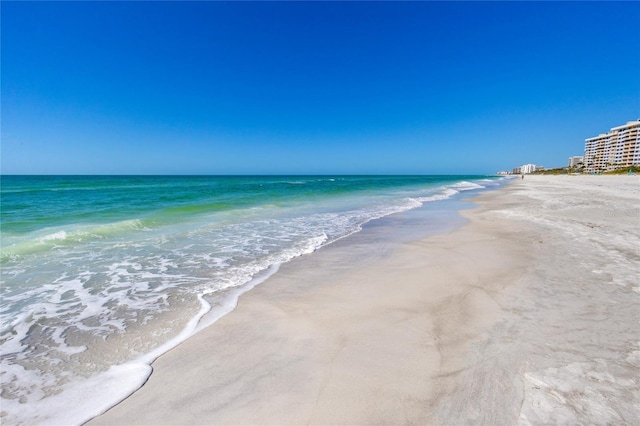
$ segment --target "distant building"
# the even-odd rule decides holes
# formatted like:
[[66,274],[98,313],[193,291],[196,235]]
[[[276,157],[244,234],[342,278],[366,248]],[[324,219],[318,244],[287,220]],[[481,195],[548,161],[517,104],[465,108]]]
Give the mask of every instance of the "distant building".
[[575,167],[584,162],[583,161],[584,157],[582,156],[571,156],[573,157],[569,157],[568,167],[572,168]]
[[536,164],[527,164],[513,168],[511,172],[500,172],[497,174],[528,174],[538,170],[543,170],[544,168],[545,167],[534,165]]
[[599,135],[585,140],[584,165],[587,172],[594,172],[610,170],[635,165],[640,165],[640,120],[628,122],[624,125],[612,128],[608,133]]

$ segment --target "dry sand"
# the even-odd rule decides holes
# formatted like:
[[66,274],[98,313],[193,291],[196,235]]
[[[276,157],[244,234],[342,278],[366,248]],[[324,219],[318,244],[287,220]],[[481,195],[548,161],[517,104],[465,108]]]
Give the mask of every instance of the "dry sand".
[[138,392],[89,424],[93,425],[236,424],[640,424],[640,253],[640,181],[638,177],[581,176],[541,177],[528,176],[496,191],[484,193],[474,200],[478,207],[462,212],[471,222],[454,232],[411,241],[370,244],[376,231],[375,227],[287,264],[266,282],[242,296],[237,309],[154,362],[154,373]]

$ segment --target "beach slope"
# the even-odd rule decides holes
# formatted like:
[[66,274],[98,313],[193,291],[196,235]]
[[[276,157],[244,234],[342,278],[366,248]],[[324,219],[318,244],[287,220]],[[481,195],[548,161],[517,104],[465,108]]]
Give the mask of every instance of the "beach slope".
[[[88,424],[92,425],[223,424],[458,424],[639,423],[640,313],[640,181],[638,177],[574,176],[529,176],[474,198],[475,208],[461,212],[470,222],[454,232],[386,244],[384,239],[393,233],[393,221],[384,229],[374,227],[286,264],[267,281],[241,297],[237,309],[155,361],[149,381],[132,396]],[[377,232],[375,245],[366,233]]]

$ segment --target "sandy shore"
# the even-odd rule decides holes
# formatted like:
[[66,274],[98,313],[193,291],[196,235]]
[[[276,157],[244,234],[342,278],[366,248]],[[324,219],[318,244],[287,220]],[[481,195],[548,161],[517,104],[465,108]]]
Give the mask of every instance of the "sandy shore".
[[238,424],[639,424],[640,412],[640,178],[596,176],[527,177],[475,198],[476,208],[462,212],[470,222],[454,232],[420,239],[388,240],[389,229],[396,225],[407,231],[407,222],[401,215],[288,264],[266,282],[242,296],[237,309],[153,363],[154,373],[140,390],[89,425]]

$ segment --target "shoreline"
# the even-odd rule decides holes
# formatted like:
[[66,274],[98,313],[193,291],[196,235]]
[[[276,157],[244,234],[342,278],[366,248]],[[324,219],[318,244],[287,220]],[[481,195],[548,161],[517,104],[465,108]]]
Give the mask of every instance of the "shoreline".
[[[66,265],[57,273],[54,267],[46,273],[62,277],[54,295],[48,294],[46,285],[33,285],[30,295],[52,300],[54,309],[29,318],[28,305],[15,307],[23,312],[14,327],[15,333],[9,343],[23,342],[7,360],[5,398],[0,416],[11,424],[82,424],[113,407],[139,389],[152,372],[151,364],[157,357],[234,308],[238,296],[276,271],[279,265],[356,234],[367,227],[369,237],[393,226],[394,234],[404,234],[403,239],[415,238],[416,229],[425,234],[455,227],[450,217],[463,206],[460,197],[505,184],[505,179],[462,180],[463,176],[423,176],[419,177],[363,177],[331,179],[301,178],[291,185],[291,179],[256,178],[262,184],[280,188],[279,197],[299,200],[281,206],[258,194],[263,191],[247,180],[261,209],[240,209],[236,213],[191,215],[188,208],[180,207],[185,214],[174,218],[176,224],[146,228],[142,234],[121,224],[131,221],[114,221],[118,231],[112,238],[116,241],[132,241],[122,246],[100,238],[86,242],[74,241],[53,251],[53,259],[39,259],[46,251],[24,260],[25,268],[20,269],[21,258],[11,266],[15,275],[7,287],[14,289],[14,297],[20,299],[21,275],[27,271],[37,277],[43,265]],[[155,182],[142,179],[134,185],[139,193],[152,201],[158,196]],[[32,352],[40,350],[45,354],[33,368],[34,374],[22,374],[20,369]],[[182,192],[189,193],[190,179],[166,180],[165,185],[178,185]],[[418,225],[419,216],[408,212],[425,208],[431,212],[428,223]],[[21,339],[30,335],[64,336],[64,340]],[[81,317],[89,308],[100,313],[85,324]],[[203,181],[210,186],[218,186],[226,181],[215,178]],[[194,195],[188,204],[202,207],[202,198]],[[117,197],[112,202],[128,211],[136,205],[119,204]],[[67,265],[65,256],[74,251],[78,252]],[[399,212],[408,220],[398,221],[393,214]],[[104,309],[117,299],[118,309]],[[75,235],[71,227],[59,236]],[[25,233],[24,241],[38,241]],[[84,284],[78,288],[74,272]],[[330,195],[336,188],[341,188],[341,194]],[[77,297],[85,304],[73,304]],[[67,357],[71,349],[79,353]],[[32,390],[43,389],[43,396]],[[89,185],[98,183],[87,177]],[[56,311],[65,312],[61,319]]]
[[[260,286],[243,295],[234,311],[156,360],[153,374],[140,390],[88,424],[170,424],[199,423],[236,424],[453,423],[632,422],[638,419],[637,371],[640,351],[629,342],[638,340],[638,291],[631,282],[616,283],[602,295],[591,279],[577,280],[560,292],[552,285],[574,277],[576,265],[565,265],[560,255],[576,257],[571,243],[550,231],[545,220],[562,218],[562,208],[550,209],[536,219],[527,218],[522,207],[540,205],[540,198],[556,178],[528,177],[474,197],[475,208],[461,212],[470,222],[451,233],[391,244],[378,244],[373,252],[365,233],[287,264]],[[638,212],[638,196],[617,213],[633,226],[633,214]],[[573,213],[583,210],[583,222],[594,225],[592,213],[578,203],[569,207]],[[605,296],[605,307],[597,308],[588,296]],[[630,254],[629,264],[619,263],[637,273],[637,260]],[[597,253],[588,262],[607,261]],[[567,191],[558,181],[556,191]],[[584,315],[590,309],[601,315]],[[581,191],[594,191],[593,184]]]

